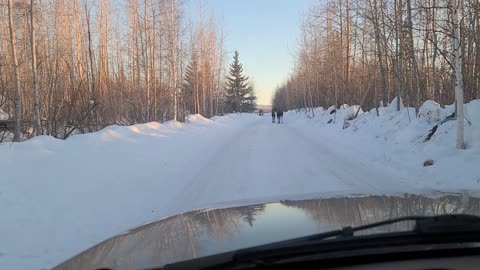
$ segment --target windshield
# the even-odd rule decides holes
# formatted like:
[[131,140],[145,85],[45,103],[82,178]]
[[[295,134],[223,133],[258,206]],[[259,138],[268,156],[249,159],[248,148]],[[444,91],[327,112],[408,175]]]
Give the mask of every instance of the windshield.
[[[409,211],[420,196],[426,200],[453,195],[458,202],[428,205],[419,215],[439,215],[438,206],[445,212],[468,212],[480,190],[480,8],[477,0],[260,0],[233,1],[217,0],[74,0],[69,1],[5,0],[0,5],[0,59],[0,254],[0,269],[34,269],[51,268],[101,242],[150,222],[202,209],[223,209],[241,206],[263,205],[251,213],[219,218],[217,222],[272,227],[260,243],[246,239],[217,250],[211,235],[200,242],[212,253],[300,236],[365,222],[415,214]],[[351,212],[356,218],[330,223],[332,216],[340,218],[343,207],[329,208],[328,217],[292,206],[287,202],[334,198],[351,199],[384,195],[390,199],[375,205],[389,209],[391,215],[376,216],[376,212]],[[256,225],[254,217],[262,215],[266,203],[278,203],[284,209],[297,210],[277,212],[285,221],[297,218],[304,225],[297,228],[286,221]],[[181,219],[175,222],[195,232],[200,225]],[[231,237],[238,226],[217,227]],[[291,225],[280,232],[271,229],[277,224]],[[169,245],[181,245],[182,239],[170,239]],[[400,198],[404,203],[391,207],[394,198]],[[127,247],[148,246],[128,241]],[[181,259],[180,253],[172,251],[171,257]],[[209,253],[196,251],[195,256]]]

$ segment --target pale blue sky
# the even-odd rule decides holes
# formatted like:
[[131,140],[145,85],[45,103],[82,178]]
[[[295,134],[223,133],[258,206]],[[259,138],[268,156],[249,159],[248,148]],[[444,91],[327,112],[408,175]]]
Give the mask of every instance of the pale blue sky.
[[[219,22],[223,17],[225,38],[225,46],[228,53],[227,63],[230,63],[235,50],[239,51],[241,61],[247,74],[254,82],[259,104],[270,104],[272,94],[276,86],[280,84],[287,78],[293,63],[292,55],[295,51],[299,34],[299,26],[302,15],[306,13],[309,7],[320,0],[203,0],[202,5],[205,18],[213,13]],[[186,2],[187,13],[192,16],[198,16],[198,0],[191,0]]]

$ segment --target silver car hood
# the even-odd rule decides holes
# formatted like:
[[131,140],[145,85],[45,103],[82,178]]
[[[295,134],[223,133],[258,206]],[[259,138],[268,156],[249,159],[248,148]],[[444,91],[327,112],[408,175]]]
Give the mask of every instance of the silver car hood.
[[[95,269],[102,268],[125,269],[143,269],[163,266],[167,264],[234,250],[303,236],[327,231],[347,226],[356,226],[392,218],[410,215],[433,215],[459,213],[480,215],[480,199],[475,197],[451,194],[447,195],[426,196],[404,194],[395,196],[375,196],[343,197],[290,201],[217,209],[191,211],[146,224],[109,239],[87,250],[54,268],[55,269]],[[394,227],[387,227],[381,230],[399,230],[401,225]]]

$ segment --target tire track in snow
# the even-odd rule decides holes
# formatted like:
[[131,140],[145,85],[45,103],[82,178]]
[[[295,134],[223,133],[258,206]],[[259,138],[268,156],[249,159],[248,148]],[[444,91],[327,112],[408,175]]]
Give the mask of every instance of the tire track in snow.
[[[364,164],[335,152],[318,141],[312,139],[294,127],[287,125],[271,124],[268,117],[248,119],[249,123],[236,132],[224,133],[228,136],[223,137],[210,147],[211,152],[207,155],[198,153],[203,163],[196,172],[191,172],[185,188],[180,191],[169,204],[171,209],[181,211],[206,207],[223,202],[240,201],[257,201],[261,198],[276,198],[289,199],[309,193],[379,193],[391,184],[396,188],[399,186],[386,179],[385,185],[378,185],[378,178],[391,178],[391,176],[372,171]],[[224,128],[231,128],[232,123],[225,124]]]

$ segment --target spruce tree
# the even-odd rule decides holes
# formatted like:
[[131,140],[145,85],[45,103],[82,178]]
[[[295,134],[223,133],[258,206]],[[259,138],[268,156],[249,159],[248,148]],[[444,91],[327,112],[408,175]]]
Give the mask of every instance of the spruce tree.
[[256,97],[253,88],[248,81],[250,77],[246,77],[243,73],[243,65],[239,61],[239,56],[238,51],[235,51],[233,63],[230,65],[229,74],[227,78],[225,93],[225,112],[250,112],[255,110],[256,104],[255,105]]
[[182,86],[182,95],[186,103],[187,110],[191,113],[199,113],[196,103],[195,96],[198,90],[199,85],[200,73],[197,59],[194,54],[191,61],[186,68],[183,85]]

